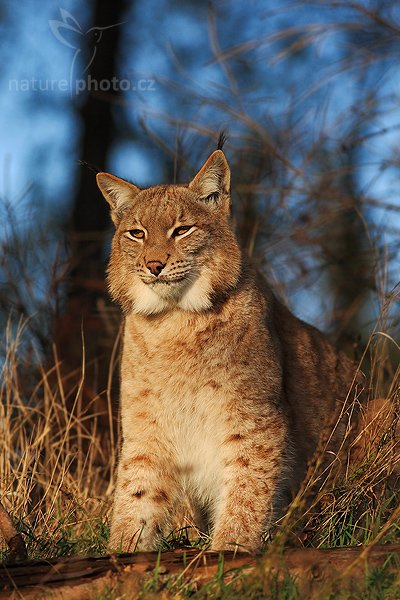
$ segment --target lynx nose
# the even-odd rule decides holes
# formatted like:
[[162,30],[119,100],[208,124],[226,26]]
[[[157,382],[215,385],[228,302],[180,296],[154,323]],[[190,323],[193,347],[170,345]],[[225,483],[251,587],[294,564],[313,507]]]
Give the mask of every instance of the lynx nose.
[[165,267],[165,263],[160,262],[162,261],[155,260],[151,260],[146,263],[147,267],[153,275],[158,276],[164,268]]

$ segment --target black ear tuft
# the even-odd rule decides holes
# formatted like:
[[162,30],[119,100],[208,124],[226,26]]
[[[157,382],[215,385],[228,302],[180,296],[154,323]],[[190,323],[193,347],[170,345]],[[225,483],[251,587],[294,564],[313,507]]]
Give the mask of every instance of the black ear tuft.
[[217,148],[218,150],[222,150],[224,145],[225,144],[227,140],[227,136],[224,130],[222,130],[219,135],[218,143]]
[[83,160],[79,160],[77,161],[79,165],[88,168],[88,169],[96,174],[102,171],[94,165]]

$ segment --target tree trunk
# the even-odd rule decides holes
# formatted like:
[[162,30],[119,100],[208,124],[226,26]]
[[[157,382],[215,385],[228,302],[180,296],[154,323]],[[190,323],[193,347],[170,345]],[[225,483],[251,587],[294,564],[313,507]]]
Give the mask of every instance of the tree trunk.
[[[75,371],[79,379],[84,345],[86,368],[83,389],[83,405],[106,388],[109,358],[113,342],[113,336],[106,332],[105,311],[101,310],[106,294],[104,278],[104,245],[107,232],[111,225],[108,206],[101,196],[96,185],[95,173],[84,167],[79,167],[78,182],[69,228],[69,236],[71,248],[71,267],[68,283],[66,308],[55,323],[55,341],[60,359],[63,365],[63,373],[68,375]],[[101,169],[105,169],[110,148],[117,134],[113,116],[119,95],[118,86],[111,81],[118,76],[118,51],[125,9],[127,5],[126,0],[96,0],[93,4],[93,11],[88,30],[101,31],[101,39],[87,34],[88,43],[87,54],[83,61],[83,68],[95,55],[87,73],[80,76],[88,81],[86,95],[79,112],[82,129],[81,146],[79,158]],[[99,412],[105,407],[99,406]]]

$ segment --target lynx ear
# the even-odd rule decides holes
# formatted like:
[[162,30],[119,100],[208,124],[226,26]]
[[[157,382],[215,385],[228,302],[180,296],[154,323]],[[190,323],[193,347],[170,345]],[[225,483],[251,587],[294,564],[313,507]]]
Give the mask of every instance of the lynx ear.
[[104,197],[110,205],[112,210],[112,218],[115,223],[122,212],[121,211],[127,204],[131,203],[135,196],[140,192],[140,188],[129,182],[107,173],[100,172],[96,176],[98,186]]
[[225,213],[229,213],[230,209],[230,171],[229,166],[224,154],[221,150],[216,150],[210,156],[197,174],[191,182],[188,187],[199,195],[201,201],[210,205],[211,207],[222,208]]

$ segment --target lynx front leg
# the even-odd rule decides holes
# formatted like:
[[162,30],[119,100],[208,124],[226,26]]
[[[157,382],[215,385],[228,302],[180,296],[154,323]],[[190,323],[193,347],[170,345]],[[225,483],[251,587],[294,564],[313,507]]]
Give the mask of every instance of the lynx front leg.
[[265,429],[270,435],[257,431],[255,436],[253,432],[232,434],[224,441],[225,455],[221,492],[216,505],[214,532],[212,546],[214,550],[234,549],[236,544],[246,550],[255,551],[260,548],[263,534],[269,529],[273,512],[273,502],[282,474],[284,463],[285,425],[280,419],[273,419]]
[[130,444],[129,453],[123,451],[119,465],[109,544],[111,549],[120,549],[124,551],[143,550],[152,550],[156,548],[158,539],[163,529],[169,521],[176,495],[176,484],[171,463],[166,464],[166,457],[154,452],[147,451],[142,439],[140,447],[135,451]]

